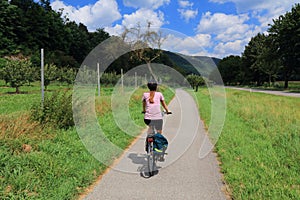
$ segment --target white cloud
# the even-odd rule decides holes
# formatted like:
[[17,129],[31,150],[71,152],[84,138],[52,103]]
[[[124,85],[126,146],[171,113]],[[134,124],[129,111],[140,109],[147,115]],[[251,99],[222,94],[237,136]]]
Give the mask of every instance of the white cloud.
[[198,33],[206,34],[210,34],[213,42],[212,46],[213,47],[214,56],[219,57],[223,57],[229,55],[240,55],[242,52],[244,47],[250,40],[253,36],[262,31],[260,26],[248,24],[249,17],[248,14],[229,15],[222,13],[213,13],[208,12],[203,14],[197,28]]
[[156,12],[150,9],[148,9],[142,8],[133,13],[124,15],[121,24],[118,24],[113,27],[106,27],[105,30],[111,35],[121,35],[124,30],[124,27],[128,28],[132,28],[137,26],[138,24],[140,25],[142,29],[147,27],[149,22],[151,23],[151,27],[154,29],[159,29],[164,23],[165,25],[164,15],[165,14],[160,11]]
[[245,42],[241,40],[235,40],[235,41],[224,43],[219,43],[219,44],[215,46],[214,50],[215,54],[217,54],[221,56],[222,57],[226,55],[233,54],[235,55],[243,53],[241,51],[244,47],[245,46]]
[[166,4],[166,5],[170,3],[170,0],[123,0],[123,4],[128,7],[139,8],[158,9],[156,8],[158,8]]
[[165,50],[166,50],[180,53],[188,55],[199,55],[199,52],[204,52],[206,47],[210,47],[212,43],[210,34],[197,34],[196,36],[192,37],[181,37],[171,34],[166,37],[166,39],[161,47]]
[[[245,14],[241,15],[227,15],[223,13],[215,13],[213,14],[209,12],[205,12],[207,13],[203,14],[201,19],[197,27],[197,31],[201,33],[215,34],[216,35],[222,34],[227,35],[228,40],[230,38],[232,34],[241,33],[248,31],[250,27],[251,26],[244,23],[249,19],[248,15]],[[226,37],[222,35],[222,38],[226,39]]]
[[195,9],[191,8],[193,7],[193,3],[188,1],[183,0],[179,0],[178,3],[180,8],[176,10],[180,13],[181,18],[182,18],[187,22],[189,22],[189,20],[195,18],[198,14],[198,9],[193,10]]
[[55,10],[58,11],[59,9],[63,9],[63,15],[65,15],[72,21],[74,21],[78,23],[80,22],[87,26],[89,30],[89,31],[93,31],[97,29],[98,28],[102,28],[106,26],[110,26],[112,23],[121,18],[121,15],[118,9],[118,5],[116,1],[114,0],[99,0],[93,5],[89,5],[77,8],[70,6],[67,5],[63,2],[59,0],[55,0],[55,1],[51,3],[51,7]]
[[114,26],[115,27],[109,26],[105,27],[104,30],[111,35],[115,35],[117,36],[121,35],[124,30],[124,27],[121,25],[118,24]]
[[140,9],[135,12],[129,15],[127,14],[126,13],[123,17],[122,25],[128,27],[126,28],[131,28],[135,26],[139,23],[141,26],[142,27],[147,27],[149,21],[150,23],[151,21],[151,26],[154,27],[161,27],[164,23],[164,14],[161,12],[156,12],[152,10],[146,9]]
[[195,18],[198,14],[198,10],[192,10],[186,9],[188,10],[182,9],[178,9],[178,13],[179,12],[181,17],[185,19],[186,22],[189,22],[189,20]]
[[257,11],[253,11],[252,14],[254,18],[257,18],[260,23],[263,30],[267,30],[270,26],[269,27],[270,23],[272,26],[273,22],[273,19],[278,19],[280,15],[284,15],[286,12],[291,10],[291,8],[287,9],[284,7],[274,7],[274,8],[268,11],[267,13],[263,14],[261,12]]
[[183,8],[190,7],[194,6],[192,5],[194,4],[186,0],[179,0],[178,2],[180,7]]

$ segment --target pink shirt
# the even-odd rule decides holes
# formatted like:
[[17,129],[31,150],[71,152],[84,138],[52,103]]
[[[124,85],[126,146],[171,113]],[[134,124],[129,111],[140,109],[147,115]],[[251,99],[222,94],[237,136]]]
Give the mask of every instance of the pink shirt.
[[150,100],[150,92],[144,92],[142,100],[144,101],[145,99],[146,103],[146,112],[144,118],[147,119],[155,120],[158,119],[162,119],[162,114],[160,106],[161,105],[161,101],[164,101],[164,97],[163,97],[162,93],[158,92],[155,92],[154,99],[153,97],[154,103],[150,103],[149,98]]

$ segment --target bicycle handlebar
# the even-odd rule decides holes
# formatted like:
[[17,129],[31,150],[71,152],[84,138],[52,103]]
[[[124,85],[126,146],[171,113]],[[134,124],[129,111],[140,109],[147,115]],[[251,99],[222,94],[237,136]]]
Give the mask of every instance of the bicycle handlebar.
[[[169,111],[170,112],[166,112],[164,111],[163,113],[168,115],[171,114],[173,113]],[[147,112],[142,111],[142,114],[145,114]]]

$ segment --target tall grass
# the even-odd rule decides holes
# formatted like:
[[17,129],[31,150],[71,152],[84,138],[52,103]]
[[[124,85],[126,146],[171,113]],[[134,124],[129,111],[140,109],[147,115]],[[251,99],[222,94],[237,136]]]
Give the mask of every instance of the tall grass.
[[[227,112],[225,124],[222,133],[216,146],[216,149],[220,158],[222,171],[230,189],[233,199],[300,199],[300,129],[300,103],[298,98],[285,97],[231,90],[227,90]],[[197,99],[201,108],[206,107],[210,107],[210,102],[207,90],[202,88],[197,95]],[[208,124],[210,117],[210,109],[200,109],[200,113],[206,124]]]

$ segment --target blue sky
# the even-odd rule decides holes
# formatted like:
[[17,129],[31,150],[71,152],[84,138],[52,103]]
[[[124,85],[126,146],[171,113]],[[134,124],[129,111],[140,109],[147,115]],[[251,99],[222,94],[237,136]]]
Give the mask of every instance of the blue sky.
[[[98,28],[103,28],[112,35],[117,35],[122,33],[124,26],[130,28],[139,23],[144,27],[149,20],[154,27],[171,30],[168,37],[163,44],[163,48],[168,50],[190,55],[202,55],[222,58],[229,55],[241,55],[251,38],[257,34],[266,32],[268,28],[268,24],[272,24],[272,19],[276,19],[280,16],[291,10],[292,6],[299,1],[293,0],[190,0],[56,0],[52,0],[51,5],[54,10],[64,9],[64,14],[78,23],[81,22],[87,26],[90,31],[94,31]],[[173,32],[181,33],[172,35]]]

